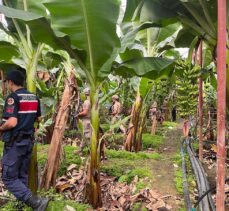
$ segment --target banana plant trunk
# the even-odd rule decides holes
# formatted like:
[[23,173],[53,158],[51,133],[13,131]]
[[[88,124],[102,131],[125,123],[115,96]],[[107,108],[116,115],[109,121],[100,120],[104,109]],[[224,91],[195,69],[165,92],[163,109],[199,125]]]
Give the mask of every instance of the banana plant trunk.
[[217,211],[224,211],[225,209],[225,158],[226,154],[225,145],[225,139],[226,107],[226,50],[226,43],[227,39],[226,34],[226,20],[227,14],[226,16],[227,11],[226,0],[218,0],[218,33],[217,38],[218,36],[217,47],[217,103],[217,173],[217,179],[216,208]]
[[75,76],[72,72],[65,82],[65,87],[60,105],[56,119],[56,120],[52,137],[50,147],[49,146],[48,158],[44,171],[41,182],[41,188],[48,190],[50,187],[55,185],[58,168],[60,164],[61,150],[61,144],[64,134],[65,129],[69,115],[70,105],[73,99],[75,88],[76,90],[76,83]]
[[6,89],[4,81],[4,73],[1,69],[1,77],[2,85],[1,83],[2,92],[2,96],[5,97],[6,93]]
[[145,124],[146,114],[146,109],[144,105],[144,108],[141,109],[141,111],[139,119],[139,123],[138,130],[136,135],[136,139],[135,152],[138,152],[142,150],[142,136]]
[[[39,46],[36,52],[32,55],[30,60],[27,61],[29,61],[26,67],[26,80],[27,90],[33,93],[36,93],[36,83],[35,85],[36,77],[36,73],[38,61],[42,48],[43,50],[43,45],[39,45]],[[29,166],[28,181],[28,185],[31,190],[34,194],[36,194],[38,187],[38,174],[37,155],[37,148],[36,143],[33,148],[33,150],[31,160]]]
[[132,109],[131,116],[130,124],[129,125],[129,130],[126,139],[124,148],[128,151],[132,151],[132,147],[134,146],[135,151],[137,146],[136,138],[136,134],[139,128],[138,129],[139,124],[139,120],[142,107],[142,101],[143,103],[142,97],[141,97],[139,92],[137,92],[136,100],[135,101],[134,105]]
[[152,124],[151,129],[151,134],[154,135],[156,134],[157,128],[157,122],[158,122],[156,114],[152,114],[154,115],[151,117]]
[[101,190],[100,183],[100,149],[98,141],[99,139],[99,95],[98,91],[99,89],[91,87],[90,95],[91,105],[91,121],[92,133],[91,137],[90,156],[90,162],[87,174],[88,174],[88,185],[86,185],[86,191],[89,202],[95,209],[99,207],[102,207]]

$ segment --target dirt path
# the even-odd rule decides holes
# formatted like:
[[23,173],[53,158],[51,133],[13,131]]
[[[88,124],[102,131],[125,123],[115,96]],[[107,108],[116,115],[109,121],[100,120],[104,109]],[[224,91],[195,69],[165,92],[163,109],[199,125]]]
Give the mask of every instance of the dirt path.
[[160,147],[159,151],[161,151],[162,159],[159,161],[155,162],[152,166],[153,181],[152,188],[158,190],[161,194],[166,195],[170,195],[173,197],[168,197],[167,202],[173,206],[172,210],[176,211],[180,210],[179,209],[182,205],[182,200],[183,196],[179,195],[176,188],[175,183],[175,174],[176,166],[173,165],[175,164],[173,161],[174,156],[179,153],[180,142],[180,138],[182,133],[181,129],[179,126],[175,129],[173,129],[167,132],[165,136],[165,140],[164,144]]

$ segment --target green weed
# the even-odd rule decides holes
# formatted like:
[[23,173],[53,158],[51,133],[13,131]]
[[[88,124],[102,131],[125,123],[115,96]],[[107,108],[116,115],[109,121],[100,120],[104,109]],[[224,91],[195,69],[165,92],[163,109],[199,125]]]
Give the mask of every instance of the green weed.
[[102,164],[101,171],[103,172],[108,174],[108,175],[117,177],[118,181],[121,182],[125,182],[130,183],[135,176],[138,176],[138,178],[143,178],[147,177],[152,178],[151,171],[145,166],[140,165],[142,164],[141,160],[138,160],[138,162],[135,160],[127,160],[116,158],[113,159],[109,159],[109,161],[103,165]]
[[102,124],[100,124],[100,126],[103,130],[104,131],[108,131],[110,128],[110,124],[106,123]]
[[106,156],[109,158],[122,158],[128,160],[146,159],[156,159],[156,160],[161,158],[161,155],[157,153],[153,152],[155,153],[146,153],[142,152],[136,153],[126,151],[110,150],[106,150]]
[[174,122],[166,121],[165,120],[162,124],[163,127],[172,128],[173,128],[177,127],[178,123]]
[[143,180],[139,181],[136,185],[136,189],[135,193],[139,192],[139,191],[148,187],[150,188],[151,187],[151,183],[150,180]]
[[[66,145],[68,146],[64,146],[64,156],[65,156],[62,161],[60,167],[58,171],[58,176],[64,175],[66,172],[68,166],[72,164],[76,164],[79,167],[81,163],[81,159],[79,155],[75,153],[77,149],[76,147],[70,146]],[[41,167],[45,167],[44,166],[47,160],[48,150],[49,145],[43,145],[39,144],[37,145],[38,153],[38,163]]]
[[180,169],[176,171],[175,174],[175,182],[176,188],[179,194],[183,194],[183,182],[182,173],[181,169]]
[[152,148],[157,148],[161,146],[164,142],[164,138],[163,136],[148,134],[150,133],[145,133],[144,135],[143,133],[142,139],[143,149]]
[[[179,194],[183,194],[183,185],[182,168],[181,170],[182,163],[182,159],[180,154],[178,153],[173,157],[173,161],[180,167],[176,170],[175,175],[175,177],[174,181],[175,181],[176,188]],[[195,181],[194,177],[192,173],[192,169],[191,164],[189,160],[188,155],[185,155],[185,160],[187,172],[187,179],[190,191],[193,192],[195,187]]]
[[[74,210],[80,211],[84,211],[89,210],[90,206],[86,204],[81,204],[74,201],[69,200],[65,200],[61,199],[62,200],[58,200],[50,201],[48,208],[45,210],[49,211],[60,210],[58,211],[64,210],[64,207],[67,206],[67,205],[72,207],[76,209]],[[1,206],[1,211],[4,211],[15,210],[14,205],[15,207],[16,202],[9,202],[2,207]],[[23,210],[24,211],[32,211],[32,209],[26,206]]]
[[81,134],[79,130],[72,129],[74,130],[65,130],[64,135],[66,137],[72,137],[73,136],[74,137],[82,135]]
[[60,176],[65,174],[69,165],[74,164],[75,164],[79,167],[81,163],[81,159],[79,155],[77,154],[76,153],[77,148],[72,146],[67,146],[69,145],[65,146],[64,145],[65,157],[62,161],[60,167],[58,171],[58,175]]
[[143,203],[137,202],[139,203],[135,203],[133,206],[132,210],[135,211],[139,211],[139,210],[143,211],[147,211],[147,209],[146,208],[142,208],[141,205]]
[[[74,201],[70,200],[66,200],[63,195],[58,194],[53,188],[52,188],[47,191],[40,190],[38,194],[41,196],[45,197],[49,197],[47,198],[51,199],[49,205],[47,209],[47,211],[53,211],[57,210],[59,211],[64,210],[64,207],[68,205],[74,208],[76,209],[74,210],[84,211],[88,210],[90,207],[89,205],[85,204],[78,203]],[[10,201],[2,207],[1,206],[1,211],[8,211],[15,210],[14,206],[15,206],[17,202],[15,201]],[[32,211],[32,209],[26,206],[25,207],[23,210],[24,211]]]
[[37,159],[39,166],[44,167],[45,164],[47,160],[48,150],[49,145],[47,145],[37,144]]

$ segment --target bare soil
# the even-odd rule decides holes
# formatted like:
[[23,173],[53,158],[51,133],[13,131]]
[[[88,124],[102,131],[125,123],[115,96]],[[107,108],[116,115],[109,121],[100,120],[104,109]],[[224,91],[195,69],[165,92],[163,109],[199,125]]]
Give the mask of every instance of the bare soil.
[[178,194],[175,184],[175,171],[177,167],[173,161],[174,156],[178,153],[179,153],[180,145],[180,138],[182,134],[182,131],[180,126],[179,126],[175,129],[173,129],[169,131],[165,134],[165,140],[164,144],[160,147],[159,151],[160,151],[163,158],[159,161],[155,161],[153,165],[151,167],[152,169],[153,179],[154,177],[152,187],[160,192],[161,194],[166,195],[170,195],[172,196],[167,198],[167,202],[173,206],[172,210],[176,211],[180,209],[179,208],[183,207],[183,196]]

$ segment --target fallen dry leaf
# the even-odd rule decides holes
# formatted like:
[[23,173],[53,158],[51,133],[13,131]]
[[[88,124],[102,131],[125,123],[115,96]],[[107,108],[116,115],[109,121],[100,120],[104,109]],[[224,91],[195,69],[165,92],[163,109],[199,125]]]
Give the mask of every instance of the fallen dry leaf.
[[77,165],[75,164],[71,164],[67,169],[68,172],[73,170],[76,169]]

